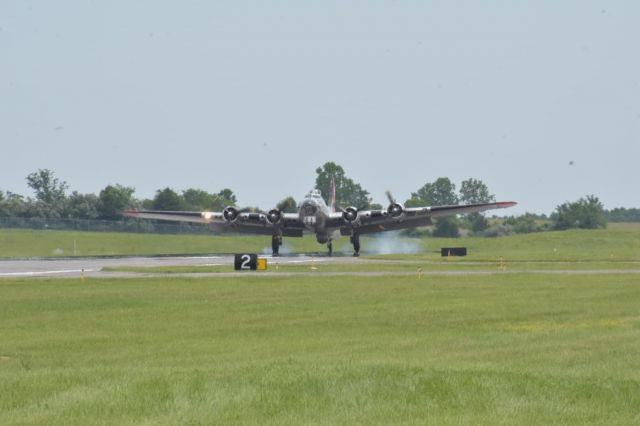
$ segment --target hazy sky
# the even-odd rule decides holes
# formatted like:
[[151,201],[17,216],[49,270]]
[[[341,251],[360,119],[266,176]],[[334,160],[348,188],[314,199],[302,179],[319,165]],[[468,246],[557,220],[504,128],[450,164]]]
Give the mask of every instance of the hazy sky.
[[375,202],[385,203],[384,191],[390,188],[401,201],[426,183],[445,175],[457,183],[470,177],[482,179],[499,200],[515,200],[521,204],[509,213],[536,212],[551,213],[558,204],[595,193],[608,207],[640,207],[640,1],[279,1],[55,1],[1,0],[0,5],[0,189],[31,196],[24,177],[40,168],[50,168],[74,190],[97,193],[108,184],[119,183],[136,188],[136,197],[147,198],[166,186],[179,190],[195,187],[215,192],[227,186],[236,192],[240,204],[269,208],[289,194],[299,199],[315,184],[315,168],[330,160],[342,165],[348,175],[370,192]]

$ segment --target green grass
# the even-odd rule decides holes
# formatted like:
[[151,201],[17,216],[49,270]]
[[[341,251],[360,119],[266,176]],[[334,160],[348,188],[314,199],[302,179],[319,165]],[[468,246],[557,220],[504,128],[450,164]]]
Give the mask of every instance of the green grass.
[[409,256],[404,254],[379,256],[375,258],[432,259],[440,257],[440,247],[448,247],[467,246],[469,255],[466,260],[495,261],[501,257],[508,261],[592,261],[596,260],[605,261],[635,261],[640,260],[640,224],[616,224],[609,224],[608,229],[596,230],[577,230],[546,232],[516,235],[497,238],[479,238],[475,237],[454,239],[436,238],[426,238],[422,240],[426,253]]
[[[381,239],[369,237],[362,237],[363,253],[376,258],[411,259],[418,261],[429,261],[440,260],[440,247],[467,246],[469,254],[465,260],[497,262],[501,257],[508,261],[640,261],[640,224],[610,224],[607,230],[577,230],[557,232],[548,232],[497,238],[481,238],[473,237],[454,239],[430,238],[416,239],[399,239],[399,241],[417,246],[422,252],[418,254],[377,255],[371,254]],[[172,235],[19,230],[0,229],[0,257],[59,256],[73,256],[75,243],[75,255],[87,256],[108,255],[189,254],[198,253],[270,252],[270,238],[263,236],[240,236]],[[316,252],[325,253],[326,248],[316,242],[312,235],[302,238],[285,238],[285,250],[293,252]],[[351,252],[348,237],[335,242],[335,251]]]
[[0,279],[0,424],[401,424],[638,424],[640,417],[640,292],[637,274],[552,276],[530,273],[491,276],[373,277],[287,277],[107,279]]
[[[640,270],[640,262],[606,262],[602,261],[554,262],[469,262],[456,259],[432,262],[410,261],[395,263],[379,263],[375,260],[368,260],[362,263],[348,264],[325,263],[321,261],[311,261],[294,264],[283,264],[276,260],[269,258],[267,272],[258,272],[266,276],[271,272],[307,272],[311,271],[324,272],[338,272],[342,273],[359,272],[416,273],[420,271],[426,274],[430,272],[455,271],[537,272],[542,271],[561,271]],[[166,274],[215,273],[232,272],[233,264],[222,264],[220,265],[180,265],[149,267],[121,266],[105,267],[104,271]]]
[[[638,273],[553,275],[535,273],[541,270],[637,270],[640,259],[640,225],[611,225],[607,230],[554,232],[498,238],[420,239],[424,251],[416,255],[366,256],[373,262],[354,265],[314,264],[322,272],[370,271],[411,272],[422,266],[425,276],[350,277],[281,277],[251,272],[245,277],[98,279],[0,279],[0,424],[461,424],[640,424],[640,283]],[[77,255],[120,255],[259,252],[271,242],[263,237],[223,237],[0,230],[0,257],[72,255],[75,240]],[[428,275],[433,271],[498,270],[501,257],[509,274],[452,276]],[[311,238],[285,239],[292,251],[325,251]],[[231,270],[227,267],[142,268],[141,272],[199,272]],[[463,245],[470,249],[467,258],[441,259],[439,247]],[[309,265],[278,265],[283,272],[309,271]],[[375,264],[379,258],[410,260],[400,264]],[[372,247],[376,240],[363,238],[363,248]],[[348,238],[340,244],[348,251]]]
[[[259,236],[213,235],[170,235],[98,232],[0,229],[0,257],[61,256],[99,256],[210,253],[259,252],[266,248],[271,251],[271,237]],[[312,237],[286,239],[286,247],[293,251],[325,251]]]

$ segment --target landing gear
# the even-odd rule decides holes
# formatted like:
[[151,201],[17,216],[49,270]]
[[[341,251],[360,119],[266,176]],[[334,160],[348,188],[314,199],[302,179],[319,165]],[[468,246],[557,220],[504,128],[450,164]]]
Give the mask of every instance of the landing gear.
[[279,248],[281,244],[282,246],[282,236],[278,234],[274,234],[272,237],[272,256],[276,257],[279,256]]
[[359,234],[354,232],[351,237],[351,243],[353,244],[354,252],[353,256],[356,257],[360,256],[359,251],[360,253],[360,247]]
[[327,244],[328,251],[328,255],[331,256],[332,256],[333,250],[332,244],[332,240],[329,240]]

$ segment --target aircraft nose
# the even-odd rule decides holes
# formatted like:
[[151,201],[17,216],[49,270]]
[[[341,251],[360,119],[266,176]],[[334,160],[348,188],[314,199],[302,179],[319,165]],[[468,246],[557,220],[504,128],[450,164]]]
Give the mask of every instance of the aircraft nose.
[[315,214],[316,210],[316,206],[315,203],[309,202],[305,202],[302,207],[303,207],[303,211],[307,214]]

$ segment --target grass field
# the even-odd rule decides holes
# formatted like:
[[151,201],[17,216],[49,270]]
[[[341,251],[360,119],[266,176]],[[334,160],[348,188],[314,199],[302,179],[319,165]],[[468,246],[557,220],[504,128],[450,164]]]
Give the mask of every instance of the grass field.
[[288,278],[192,279],[0,280],[0,424],[226,424],[230,423],[315,424],[427,423],[432,424],[638,424],[640,418],[640,288],[637,275],[546,276],[533,274],[518,274],[506,276],[332,278]]
[[[403,254],[377,256],[377,257],[422,260],[440,259],[440,247],[467,246],[470,253],[466,260],[497,261],[501,256],[508,261],[617,261],[640,260],[640,224],[610,224],[607,230],[578,230],[558,232],[548,232],[497,238],[486,238],[472,237],[455,239],[429,238],[418,239],[396,238],[389,240],[366,236],[362,238],[363,254],[376,255],[376,249],[397,245]],[[59,256],[73,256],[75,247],[75,254],[85,256],[114,255],[182,254],[202,253],[271,252],[269,236],[238,236],[172,235],[57,231],[39,231],[0,229],[0,257]],[[312,235],[302,238],[285,238],[285,251],[326,253],[325,247],[317,243]],[[335,251],[352,252],[348,237],[335,242]],[[409,246],[418,253],[408,255],[404,249]]]
[[[415,271],[416,265],[425,265],[425,276],[345,277],[283,277],[255,274],[239,277],[171,277],[116,279],[0,279],[0,424],[488,424],[640,424],[640,274],[623,271],[637,268],[640,257],[640,226],[622,225],[603,231],[576,231],[495,239],[425,240],[426,252],[401,258],[415,262],[397,265],[317,265],[323,270],[360,271],[366,268],[391,272]],[[125,234],[97,234],[83,242],[126,252],[142,240],[138,255],[157,246],[162,251],[220,252],[217,239],[203,237],[202,247],[194,244],[200,237],[138,236],[126,242]],[[32,256],[28,250],[43,252],[76,234],[48,232],[43,235],[0,231],[4,256]],[[507,273],[488,276],[471,275],[453,276],[428,275],[429,270],[484,270],[501,257],[507,257]],[[466,259],[440,259],[434,248],[443,245],[467,245],[471,255]],[[551,275],[536,272],[543,269],[616,270],[616,275],[587,273]],[[249,238],[239,241],[241,251],[249,250],[261,241]]]
[[[348,273],[368,272],[411,273],[418,275],[436,272],[495,272],[500,273],[565,271],[569,272],[582,271],[609,271],[640,270],[640,261],[627,261],[606,262],[602,261],[550,262],[467,262],[456,259],[433,262],[408,261],[400,263],[378,263],[374,260],[351,264],[344,264],[326,263],[318,261],[299,264],[279,264],[278,260],[270,259],[267,270],[271,272],[313,272],[320,273],[325,272]],[[222,264],[218,265],[163,266],[151,267],[137,267],[123,266],[105,267],[103,271],[114,272],[128,272],[162,274],[185,274],[226,273],[232,271],[232,264]],[[260,274],[269,274],[264,272]]]
[[[61,256],[103,256],[136,255],[179,254],[208,253],[261,252],[265,250],[271,253],[271,238],[267,236],[207,235],[172,235],[70,231],[47,231],[0,229],[0,257]],[[325,251],[324,247],[316,242],[314,237],[308,236],[302,238],[285,238],[285,248],[289,251],[302,251],[306,252]],[[342,239],[340,247],[349,243],[348,239]]]

